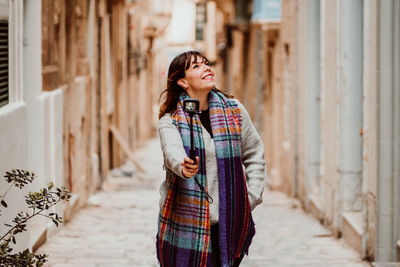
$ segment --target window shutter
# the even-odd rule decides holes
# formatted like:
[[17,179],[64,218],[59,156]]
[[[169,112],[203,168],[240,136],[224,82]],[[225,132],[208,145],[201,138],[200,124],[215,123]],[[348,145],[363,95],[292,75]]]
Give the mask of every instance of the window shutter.
[[9,103],[9,86],[8,82],[9,78],[8,79],[9,73],[9,63],[8,65],[9,59],[8,61],[9,56],[8,37],[8,21],[0,21],[0,107],[1,107]]
[[66,66],[67,62],[65,56],[67,51],[72,51],[66,44],[65,39],[68,39],[71,35],[66,29],[66,11],[70,6],[74,10],[77,1],[55,0],[42,0],[42,71],[43,91],[50,91],[59,88],[60,84],[64,78],[60,75],[66,72]]
[[203,35],[205,25],[207,21],[206,4],[204,3],[197,3],[196,6],[196,14],[195,33],[195,39],[196,41],[200,41],[204,40],[204,33]]

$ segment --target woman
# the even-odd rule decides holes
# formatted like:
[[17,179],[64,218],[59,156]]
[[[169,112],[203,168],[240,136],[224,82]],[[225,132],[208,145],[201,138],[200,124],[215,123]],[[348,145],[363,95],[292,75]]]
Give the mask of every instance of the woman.
[[[160,109],[158,129],[164,157],[164,166],[166,170],[166,179],[161,186],[159,225],[157,236],[157,255],[161,266],[239,266],[244,254],[248,254],[248,249],[255,232],[251,211],[262,202],[262,194],[264,186],[265,166],[263,144],[242,104],[227,94],[215,88],[215,75],[206,58],[198,52],[190,51],[179,55],[171,62],[168,72],[167,88],[162,93],[160,99],[164,96]],[[183,100],[189,97],[200,101],[200,114],[194,116],[194,144],[196,151],[196,161],[189,159],[190,138],[189,117],[182,107]]]

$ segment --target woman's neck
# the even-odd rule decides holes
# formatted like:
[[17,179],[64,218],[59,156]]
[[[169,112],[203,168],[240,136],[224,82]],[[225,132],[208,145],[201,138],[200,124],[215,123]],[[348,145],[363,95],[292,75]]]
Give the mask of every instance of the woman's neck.
[[188,93],[190,97],[194,99],[198,99],[200,103],[200,108],[199,106],[200,111],[207,110],[208,108],[208,93],[210,92],[193,92],[192,90],[188,90]]

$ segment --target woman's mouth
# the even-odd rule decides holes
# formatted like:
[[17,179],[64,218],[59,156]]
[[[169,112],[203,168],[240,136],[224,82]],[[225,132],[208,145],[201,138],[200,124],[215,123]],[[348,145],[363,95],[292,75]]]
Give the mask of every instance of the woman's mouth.
[[208,74],[201,79],[213,79],[213,78],[212,74]]

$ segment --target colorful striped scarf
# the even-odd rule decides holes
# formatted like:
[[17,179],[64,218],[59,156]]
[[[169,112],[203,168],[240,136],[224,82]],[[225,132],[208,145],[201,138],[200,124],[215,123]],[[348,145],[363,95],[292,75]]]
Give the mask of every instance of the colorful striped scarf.
[[[210,120],[215,144],[219,184],[219,238],[221,262],[222,266],[232,266],[235,259],[247,252],[255,232],[247,192],[245,174],[242,166],[240,142],[241,142],[240,131],[241,114],[236,102],[226,97],[218,91],[212,90],[209,95],[209,102]],[[157,238],[157,256],[161,266],[169,267],[174,266],[182,267],[203,266],[212,266],[209,212],[209,204],[204,193],[200,189],[193,178],[189,179],[184,179],[167,170],[167,178],[169,186],[166,198],[160,211]],[[194,143],[196,154],[200,158],[199,171],[196,175],[198,180],[207,191],[205,149],[202,134],[202,130],[199,116],[195,115],[193,127],[194,135]],[[173,120],[181,135],[186,153],[189,154],[190,140],[189,115],[183,111],[183,100],[189,97],[184,92],[180,97],[176,111],[172,116]]]

